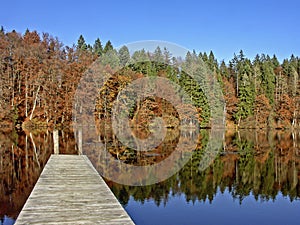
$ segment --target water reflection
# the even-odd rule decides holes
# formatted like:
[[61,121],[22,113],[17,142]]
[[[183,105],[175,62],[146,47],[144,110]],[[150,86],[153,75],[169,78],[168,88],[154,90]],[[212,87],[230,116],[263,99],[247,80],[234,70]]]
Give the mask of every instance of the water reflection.
[[[199,170],[199,165],[208,141],[208,131],[201,130],[198,145],[187,164],[177,173],[163,182],[142,187],[121,185],[110,181],[106,181],[119,200],[135,221],[139,224],[268,224],[298,224],[300,217],[298,213],[300,206],[300,186],[299,182],[300,174],[300,133],[287,131],[251,131],[247,130],[235,131],[228,131],[218,155],[206,170]],[[19,213],[31,191],[49,157],[54,151],[53,132],[43,132],[27,133],[13,131],[15,132],[0,132],[0,214],[1,224],[11,224]],[[114,158],[136,165],[156,163],[168,157],[176,144],[180,132],[172,131],[163,144],[152,152],[139,153],[126,148],[120,144],[109,129],[102,129],[98,137]],[[59,154],[77,154],[82,151],[81,146],[76,146],[73,131],[59,131]],[[100,168],[99,152],[91,150],[88,155],[96,168]],[[76,133],[77,138],[86,134]],[[194,137],[192,133],[183,135]]]
[[[33,133],[17,132],[18,131],[8,132],[0,131],[0,210],[0,216],[1,224],[11,224],[16,218],[21,210],[32,190],[40,174],[48,159],[53,151],[53,136],[51,132],[41,132],[41,131]],[[73,133],[60,131],[60,153],[76,154],[75,143]]]
[[[199,170],[199,163],[203,154],[203,147],[199,147],[194,153],[190,161],[175,175],[169,179],[158,184],[141,187],[126,186],[107,181],[115,194],[131,215],[137,221],[144,221],[143,219],[151,214],[151,218],[164,218],[165,221],[156,222],[152,219],[151,222],[141,224],[181,224],[180,220],[174,219],[179,212],[184,218],[189,218],[190,223],[186,221],[184,224],[199,224],[199,213],[191,214],[192,210],[183,215],[181,212],[192,206],[208,212],[201,215],[201,222],[205,224],[210,220],[214,213],[225,211],[227,216],[222,214],[221,218],[235,217],[235,213],[239,212],[245,216],[245,220],[255,224],[270,224],[268,217],[280,210],[282,218],[289,219],[289,224],[298,224],[300,215],[291,213],[299,209],[300,186],[299,182],[300,174],[300,162],[299,147],[300,137],[299,132],[277,131],[262,131],[258,132],[242,130],[238,132],[227,132],[223,146],[218,156],[209,167],[202,171]],[[230,222],[230,224],[246,224],[240,220]],[[160,209],[154,214],[153,205]],[[205,138],[202,138],[202,146],[205,146]],[[174,201],[176,201],[176,207],[171,208]],[[151,211],[145,216],[145,210]],[[273,224],[282,224],[275,221]],[[231,213],[227,208],[232,208]],[[169,215],[167,218],[162,215]],[[224,204],[219,204],[220,200]],[[211,224],[221,224],[217,222]],[[239,208],[238,212],[235,208]]]

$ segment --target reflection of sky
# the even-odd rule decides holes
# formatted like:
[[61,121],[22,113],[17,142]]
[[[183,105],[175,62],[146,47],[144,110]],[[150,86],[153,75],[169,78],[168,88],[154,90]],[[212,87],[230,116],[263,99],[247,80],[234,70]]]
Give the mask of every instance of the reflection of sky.
[[132,197],[125,208],[128,213],[133,219],[137,225],[141,224],[145,225],[147,224],[151,225],[160,224],[169,225],[181,224],[192,224],[231,225],[241,225],[239,224],[248,225],[266,225],[270,224],[275,225],[280,225],[284,224],[291,225],[299,225],[300,217],[299,211],[300,207],[300,200],[291,202],[288,198],[278,194],[275,201],[271,200],[267,201],[256,201],[253,195],[248,196],[243,199],[242,204],[240,204],[238,199],[233,200],[231,193],[225,190],[224,194],[218,192],[211,205],[209,201],[203,202],[196,201],[193,205],[191,201],[187,203],[184,195],[171,197],[171,194],[165,207],[162,203],[158,208],[153,200],[145,201],[144,204],[134,201]]
[[15,220],[9,217],[5,216],[2,218],[1,217],[0,224],[3,225],[11,225],[15,223]]

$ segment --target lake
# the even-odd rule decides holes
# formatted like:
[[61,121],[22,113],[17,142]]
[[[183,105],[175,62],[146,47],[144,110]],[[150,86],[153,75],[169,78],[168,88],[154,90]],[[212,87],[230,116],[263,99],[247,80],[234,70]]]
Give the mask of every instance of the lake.
[[[300,187],[299,183],[300,175],[300,131],[266,130],[253,130],[227,131],[221,148],[210,164],[205,168],[199,167],[208,138],[208,130],[201,130],[201,137],[197,146],[188,162],[176,174],[161,182],[143,187],[123,185],[106,179],[107,183],[136,224],[278,224],[299,224],[300,218]],[[26,133],[22,131],[6,132],[2,131],[0,135],[0,176],[1,180],[0,189],[0,212],[1,224],[13,224],[30,193],[49,157],[53,152],[53,135],[50,131]],[[161,148],[151,154],[137,155],[133,152],[128,153],[110,134],[106,136],[99,136],[113,156],[118,152],[118,157],[126,163],[137,165],[141,162],[151,164],[169,157],[177,143],[179,132],[169,132],[170,136]],[[79,150],[72,131],[59,131],[59,153],[64,154],[77,154]],[[97,152],[92,151],[87,154],[96,168],[101,171]]]

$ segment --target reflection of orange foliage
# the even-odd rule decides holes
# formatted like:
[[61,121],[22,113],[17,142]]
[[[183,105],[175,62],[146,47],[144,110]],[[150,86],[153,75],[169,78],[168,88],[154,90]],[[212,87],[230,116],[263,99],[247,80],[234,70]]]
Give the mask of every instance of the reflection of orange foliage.
[[[300,143],[300,135],[296,133],[271,131],[263,131],[256,133],[248,130],[232,136],[228,135],[225,142],[234,149],[238,148],[237,145],[244,144],[245,152],[241,153],[229,149],[222,151],[220,156],[208,167],[203,171],[199,171],[197,164],[201,158],[193,157],[177,175],[157,185],[148,186],[147,192],[143,192],[141,196],[137,192],[138,188],[116,184],[112,182],[110,184],[116,195],[124,199],[124,190],[128,195],[125,199],[132,195],[135,199],[142,200],[155,197],[167,201],[167,197],[158,190],[164,190],[166,194],[171,190],[174,195],[184,193],[187,200],[200,201],[212,200],[219,189],[223,191],[227,188],[234,196],[234,198],[241,196],[242,199],[252,193],[257,199],[261,198],[267,200],[275,198],[279,191],[293,200],[299,196],[300,158],[295,150]],[[279,147],[285,148],[289,154],[285,155],[281,155]]]
[[282,161],[282,162],[286,162],[286,163],[292,159],[290,158],[293,158],[295,154],[295,150],[294,146],[293,141],[288,141],[286,140],[291,140],[291,134],[289,133],[282,133],[280,134],[279,135],[280,139],[278,141],[276,145],[276,153],[281,157]]
[[[0,133],[0,159],[1,163],[0,170],[0,218],[2,218],[3,214],[11,217],[16,218],[28,197],[50,155],[53,151],[53,139],[50,132],[42,133],[31,133],[26,134],[22,132],[18,134],[6,133]],[[74,135],[73,132],[67,131],[60,131],[59,143],[60,149],[60,153],[65,154],[75,154],[76,152]],[[36,152],[34,149],[34,144],[36,148]]]
[[[183,132],[178,129],[167,129],[166,137],[164,139],[158,146],[151,150],[145,151],[136,151],[125,146],[113,135],[113,131],[108,129],[104,132],[103,130],[98,131],[100,135],[102,141],[105,142],[106,149],[114,158],[122,161],[126,163],[138,166],[145,165],[150,165],[155,164],[164,160],[168,158],[175,150],[177,146],[181,149],[177,149],[178,152],[182,152],[183,155],[186,152],[190,152],[196,149],[195,142],[190,140],[199,137],[192,131]],[[91,160],[97,167],[102,167],[98,163],[98,159],[97,152],[93,153],[93,149],[89,149],[88,155]],[[182,145],[178,146],[179,137]],[[201,144],[199,142],[199,149],[201,148]],[[133,134],[136,138],[137,137],[134,132]],[[135,132],[139,132],[139,130],[135,130]]]
[[[248,139],[254,143],[254,157],[256,162],[263,165],[265,163],[266,163],[270,156],[270,154],[275,154],[275,158],[280,162],[273,162],[276,163],[283,163],[282,167],[289,168],[288,164],[291,162],[297,162],[296,165],[300,165],[300,157],[297,156],[297,151],[298,147],[294,147],[300,145],[300,136],[295,133],[293,134],[289,131],[278,131],[271,135],[265,131],[261,131],[254,135],[246,131],[241,133],[241,139]],[[224,163],[224,167],[223,176],[227,177],[234,177],[235,171],[236,163],[240,156],[236,153],[237,148],[232,142],[233,136],[227,134],[226,139],[226,149],[227,149],[221,157],[222,162]],[[274,146],[270,146],[272,142]]]
[[261,151],[257,154],[255,156],[256,161],[260,162],[261,163],[265,163],[265,162],[269,157],[269,155],[271,151],[271,149],[268,151],[261,152],[263,151]]
[[[0,203],[1,213],[9,216],[13,218],[16,218],[32,189],[39,176],[41,171],[52,151],[52,147],[47,142],[51,141],[48,136],[47,139],[43,138],[43,134],[34,137],[37,145],[41,151],[36,154],[33,150],[32,143],[29,138],[26,139],[24,135],[20,136],[18,139],[18,144],[16,147],[14,139],[9,134],[0,134],[1,158],[1,165],[0,182],[1,180],[0,188]],[[24,147],[27,146],[27,149]]]
[[224,164],[224,168],[223,175],[221,176],[226,177],[232,177],[233,174],[235,174],[236,167],[236,163],[239,157],[238,158],[238,154],[224,154],[226,155],[222,156],[221,160]]

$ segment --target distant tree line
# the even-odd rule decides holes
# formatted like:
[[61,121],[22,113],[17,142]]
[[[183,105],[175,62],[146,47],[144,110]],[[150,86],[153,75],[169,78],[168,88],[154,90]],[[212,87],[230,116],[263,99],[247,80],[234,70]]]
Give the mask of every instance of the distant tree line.
[[[128,76],[126,81],[114,78],[115,82],[109,81],[104,89],[109,90],[100,99],[96,108],[100,113],[103,108],[107,109],[110,104],[107,100],[107,94],[111,94],[111,99],[116,98],[116,93],[123,87],[120,82],[127,84],[138,77],[151,76],[164,76],[180,85],[191,97],[200,114],[199,120],[203,126],[209,126],[210,113],[209,105],[201,87],[187,74],[181,68],[193,66],[193,62],[199,60],[203,61],[220,83],[224,94],[226,105],[226,121],[228,127],[255,128],[280,128],[299,127],[300,121],[299,102],[300,104],[299,86],[300,62],[299,57],[292,55],[281,63],[275,55],[271,56],[263,54],[257,56],[252,60],[246,57],[242,50],[227,63],[223,61],[218,62],[213,53],[205,53],[188,52],[184,59],[173,57],[168,49],[157,47],[153,53],[148,52],[143,49],[130,54],[128,49],[125,45],[117,51],[113,46],[110,40],[103,46],[100,38],[96,39],[93,45],[87,44],[84,38],[81,34],[75,46],[65,46],[57,39],[46,33],[40,34],[36,31],[27,30],[23,35],[15,31],[7,32],[1,27],[0,34],[0,123],[12,126],[24,124],[31,126],[41,125],[46,127],[57,126],[68,126],[72,120],[73,97],[80,79],[88,67],[100,57],[102,62],[106,63],[108,67],[127,67],[117,74]],[[154,104],[158,107],[165,107],[166,103]],[[133,63],[138,59],[141,63]],[[158,101],[153,99],[147,103]]]

